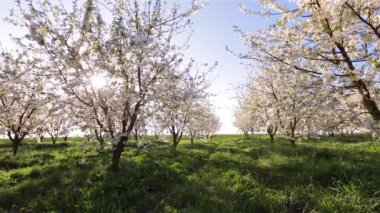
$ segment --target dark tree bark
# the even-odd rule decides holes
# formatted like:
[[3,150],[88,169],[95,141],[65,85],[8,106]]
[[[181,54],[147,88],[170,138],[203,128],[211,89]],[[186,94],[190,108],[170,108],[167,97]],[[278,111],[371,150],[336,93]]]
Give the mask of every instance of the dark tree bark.
[[171,133],[172,137],[172,144],[174,149],[176,149],[177,146],[181,140],[183,135],[183,131],[178,128],[174,125],[172,124],[169,128],[169,132]]
[[[122,132],[121,130],[122,135],[120,138],[118,143],[113,147],[114,149],[112,155],[111,171],[115,172],[119,171],[120,167],[120,158],[123,151],[124,151],[125,143],[127,143],[135,125],[137,118],[140,106],[141,106],[141,102],[140,102],[135,105],[133,112],[134,112],[131,116],[127,116],[127,109],[124,110],[123,118],[122,123]],[[111,137],[113,137],[114,133],[112,131],[111,133]],[[126,104],[126,109],[129,105],[130,104]]]
[[97,129],[94,129],[94,132],[95,138],[99,143],[102,149],[104,146],[104,139],[100,130],[99,132]]
[[12,145],[13,153],[14,158],[16,155],[17,155],[19,147],[21,143],[21,141],[19,140],[17,141],[13,141],[13,147]]
[[254,130],[252,127],[250,130],[252,136],[253,136],[255,131]]
[[356,82],[356,83],[358,90],[362,97],[362,102],[364,106],[375,121],[380,122],[380,110],[377,104],[373,99],[371,96],[369,91],[365,83],[362,79],[361,79]]
[[135,140],[136,141],[140,140],[139,139],[138,131],[137,128],[134,128],[133,132],[133,136]]
[[277,125],[274,127],[271,125],[269,125],[267,129],[267,132],[270,137],[271,143],[275,142],[274,141],[274,136],[276,135],[277,129],[278,128]]
[[178,140],[177,137],[178,139],[178,134],[174,133],[172,133],[172,139],[173,147],[176,148],[178,144]]
[[247,138],[248,138],[249,134],[248,136],[248,132],[244,132],[244,137]]
[[173,134],[172,132],[172,136],[173,148],[176,149],[177,147],[177,146],[181,140],[182,138],[182,132],[174,132]]
[[126,141],[129,139],[126,137],[120,137],[120,139],[116,146],[114,146],[114,148],[112,158],[111,170],[115,172],[119,170],[119,164],[121,155],[124,150],[125,144],[124,146],[124,141]]
[[58,136],[54,136],[53,134],[50,134],[52,142],[53,142],[53,145],[55,145],[58,138]]
[[[12,130],[12,132],[11,131],[7,131],[8,137],[12,142],[12,146],[13,156],[14,158],[18,153],[19,147],[21,144],[24,138],[27,134],[26,132],[20,133],[18,131],[14,131]],[[13,132],[14,135],[12,138],[12,133]]]
[[295,117],[294,116],[293,121],[290,122],[290,133],[288,130],[287,133],[288,137],[291,143],[291,145],[295,145],[296,140],[295,137],[295,132],[298,121],[299,120]]

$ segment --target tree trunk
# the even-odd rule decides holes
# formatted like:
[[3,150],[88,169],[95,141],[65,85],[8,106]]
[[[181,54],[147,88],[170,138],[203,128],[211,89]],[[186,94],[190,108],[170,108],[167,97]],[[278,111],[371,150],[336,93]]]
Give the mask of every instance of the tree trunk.
[[290,138],[291,145],[294,146],[295,146],[295,140],[296,142],[295,138]]
[[16,132],[14,132],[14,137],[12,137],[12,135],[11,131],[8,131],[7,133],[8,137],[12,142],[13,143],[12,147],[13,153],[13,157],[15,157],[17,155],[18,151],[18,149],[23,140],[26,135],[27,134],[24,134],[20,136],[20,134]]
[[271,142],[272,143],[274,143],[274,135],[273,134],[269,134]]
[[191,145],[195,144],[194,143],[194,137],[189,138],[191,139]]
[[121,155],[123,151],[125,144],[124,146],[124,141],[128,141],[128,138],[122,137],[121,137],[119,141],[115,147],[114,148],[112,155],[112,159],[111,170],[115,172],[117,172],[120,168],[119,164]]
[[291,128],[291,138],[290,139],[291,145],[295,145],[295,140],[296,142],[295,135],[295,126]]
[[15,157],[17,155],[19,146],[21,142],[19,141],[13,141],[13,147],[12,145],[13,153],[13,157]]
[[296,118],[294,116],[293,121],[294,122],[290,122],[290,134],[288,134],[290,142],[291,142],[291,145],[295,145],[296,140],[295,137],[295,133],[297,122],[298,122]]
[[373,99],[365,83],[365,82],[361,79],[356,82],[359,92],[360,93],[362,97],[362,101],[364,106],[375,121],[379,122],[380,120],[380,110],[377,104]]
[[[354,79],[353,82],[362,97],[362,103],[366,109],[375,121],[380,122],[380,110],[377,104],[373,98],[372,99],[371,94],[365,82],[361,79]],[[345,48],[341,43],[335,42],[335,46],[339,49],[349,69],[354,73],[356,69]]]
[[335,137],[335,135],[334,131],[330,131],[329,134],[330,137]]
[[248,138],[248,133],[246,132],[244,132],[244,137],[247,138]]
[[65,135],[64,138],[64,142],[67,142],[68,136]]
[[58,138],[58,137],[51,136],[51,137],[53,144],[54,145],[55,145]]
[[274,137],[277,131],[278,126],[276,125],[274,128],[273,125],[269,125],[267,128],[267,132],[270,137],[271,143],[275,142],[274,141]]
[[95,138],[99,143],[102,149],[103,147],[104,149],[104,139],[101,133],[102,132],[100,132],[96,129],[94,129],[94,132]]
[[173,144],[173,148],[174,146],[175,150],[178,144],[178,135],[174,133],[172,134],[173,138],[173,142],[172,140]]

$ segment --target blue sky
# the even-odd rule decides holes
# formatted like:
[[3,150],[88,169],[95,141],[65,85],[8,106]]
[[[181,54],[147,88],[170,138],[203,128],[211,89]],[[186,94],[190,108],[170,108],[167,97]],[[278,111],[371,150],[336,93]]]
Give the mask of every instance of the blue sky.
[[241,64],[241,60],[226,50],[226,45],[230,49],[237,53],[243,53],[247,50],[243,42],[238,33],[234,32],[233,25],[237,25],[247,31],[253,32],[261,28],[269,25],[269,20],[258,16],[244,14],[240,11],[238,6],[242,3],[251,8],[255,9],[259,9],[259,4],[255,1],[239,1],[216,0],[208,2],[210,3],[192,18],[194,24],[193,28],[194,32],[190,42],[190,48],[187,55],[190,56],[201,62],[209,62],[218,61],[218,65],[213,74],[216,78],[211,86],[210,91],[215,95],[212,99],[214,105],[217,113],[223,124],[220,133],[235,133],[239,131],[233,125],[233,113],[237,103],[235,98],[236,94],[236,87],[245,82],[249,72],[252,72],[245,65]]
[[[211,97],[217,113],[223,123],[219,133],[235,133],[239,131],[233,126],[233,113],[237,103],[234,98],[236,91],[234,88],[244,82],[248,75],[252,70],[247,69],[245,65],[241,64],[242,61],[230,53],[226,51],[225,47],[227,46],[236,53],[244,53],[246,49],[243,42],[238,33],[234,32],[233,25],[237,25],[246,31],[254,32],[261,28],[266,27],[274,21],[258,16],[243,14],[239,9],[239,4],[244,4],[250,8],[257,10],[262,9],[257,0],[244,1],[234,0],[211,0],[206,7],[201,10],[192,17],[194,31],[190,40],[187,56],[195,59],[200,62],[207,62],[211,64],[217,61],[218,65],[212,75],[215,79],[210,88],[210,92],[216,95]],[[9,44],[8,33],[17,33],[14,28],[0,22],[0,41],[5,48]],[[8,10],[14,6],[14,0],[0,0],[0,16],[3,17],[8,14]],[[171,2],[176,2],[188,7],[190,0],[171,0]]]

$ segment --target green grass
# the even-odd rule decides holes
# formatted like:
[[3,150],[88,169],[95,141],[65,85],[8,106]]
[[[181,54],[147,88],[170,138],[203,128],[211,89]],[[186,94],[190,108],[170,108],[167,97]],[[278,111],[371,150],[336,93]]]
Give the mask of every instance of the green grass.
[[112,173],[107,168],[110,162],[110,152],[98,152],[78,139],[71,139],[67,144],[58,142],[54,147],[48,140],[41,146],[36,146],[33,141],[28,141],[20,148],[19,155],[13,159],[10,144],[7,140],[0,141],[0,211],[41,212],[218,212],[380,212],[380,144],[370,142],[363,136],[324,138],[320,141],[303,142],[294,147],[283,139],[278,139],[275,144],[271,144],[266,136],[256,136],[246,140],[241,135],[221,135],[207,143],[197,141],[193,146],[186,140],[182,141],[176,151],[171,148],[170,144],[157,143],[147,152],[138,150],[133,142],[128,144],[122,157],[120,173]]

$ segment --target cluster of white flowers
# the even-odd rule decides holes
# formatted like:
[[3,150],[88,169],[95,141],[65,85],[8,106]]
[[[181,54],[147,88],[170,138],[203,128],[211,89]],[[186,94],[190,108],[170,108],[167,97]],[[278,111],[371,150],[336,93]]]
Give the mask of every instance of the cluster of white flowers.
[[[362,129],[373,131],[363,123],[363,118],[370,116],[377,124],[380,120],[380,98],[378,94],[379,88],[378,80],[380,76],[376,65],[378,56],[380,34],[376,29],[380,20],[376,14],[379,8],[377,0],[346,0],[342,1],[322,0],[316,2],[312,0],[295,0],[292,8],[288,9],[281,5],[280,1],[270,0],[259,1],[270,11],[258,12],[253,14],[274,15],[277,19],[276,24],[255,33],[249,33],[237,28],[249,49],[249,53],[242,55],[243,59],[251,58],[256,60],[259,66],[258,77],[248,80],[247,96],[242,97],[241,105],[237,111],[235,123],[243,132],[247,132],[251,129],[262,129],[262,126],[276,126],[281,131],[287,134],[290,132],[327,131]],[[244,12],[250,10],[243,7]]]
[[148,149],[152,147],[152,146],[151,142],[147,141],[143,141],[139,142],[136,144],[137,148],[138,148],[144,151],[148,151]]

